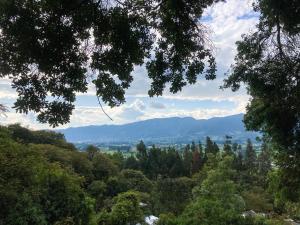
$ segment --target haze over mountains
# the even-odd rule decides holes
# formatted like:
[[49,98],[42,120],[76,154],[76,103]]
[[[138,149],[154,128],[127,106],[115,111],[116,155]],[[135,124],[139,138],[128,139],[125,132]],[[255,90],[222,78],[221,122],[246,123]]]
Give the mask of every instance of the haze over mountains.
[[126,143],[135,142],[142,140],[149,142],[158,143],[162,142],[167,143],[180,143],[188,142],[192,140],[201,140],[208,136],[212,137],[215,141],[223,141],[226,134],[232,136],[235,141],[243,141],[249,138],[254,139],[258,134],[254,132],[249,132],[245,130],[243,119],[243,114],[234,115],[225,117],[217,117],[209,119],[203,119],[197,120],[191,117],[186,117],[182,118],[178,117],[152,119],[121,125],[98,125],[70,128],[59,130],[59,132],[63,133],[68,141],[76,143],[84,142],[93,143]]

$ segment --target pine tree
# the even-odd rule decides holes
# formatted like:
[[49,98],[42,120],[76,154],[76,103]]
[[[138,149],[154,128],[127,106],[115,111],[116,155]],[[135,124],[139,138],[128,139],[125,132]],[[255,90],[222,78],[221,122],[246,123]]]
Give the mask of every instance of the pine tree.
[[232,146],[232,150],[234,154],[238,154],[238,144],[237,143],[233,143]]
[[137,146],[136,145],[137,153],[137,158],[140,160],[146,158],[147,158],[147,149],[143,141],[141,140]]
[[141,170],[146,174],[147,174],[148,168],[149,167],[148,162],[148,156],[149,158],[148,154],[147,149],[143,141],[139,141],[141,142],[136,146],[137,151],[137,155],[136,156],[139,162]]
[[232,137],[231,136],[227,136],[226,134],[225,141],[223,149],[224,154],[228,156],[233,155],[232,147],[231,145],[231,141]]
[[196,145],[194,141],[192,141],[191,148],[192,152],[196,151],[197,149]]
[[185,176],[188,176],[188,178],[191,174],[192,162],[193,156],[191,151],[187,148],[184,149],[183,158],[183,163]]
[[261,151],[258,157],[258,171],[261,176],[266,177],[266,176],[271,169],[272,167],[271,162],[271,158],[270,151],[266,142],[264,141],[261,146]]
[[245,169],[252,172],[255,171],[257,163],[257,158],[256,153],[253,147],[252,143],[250,139],[248,139],[247,142],[246,150],[245,155],[245,160],[244,165],[245,163]]
[[210,153],[214,153],[214,144],[210,138],[211,137],[206,137],[206,143],[205,152],[206,154]]
[[215,155],[219,153],[220,151],[220,150],[216,142],[214,142],[213,145],[213,154]]
[[192,174],[197,173],[200,169],[202,165],[200,164],[202,164],[202,160],[200,156],[200,154],[198,150],[195,151],[191,154],[193,154],[192,157]]
[[243,160],[242,148],[241,145],[238,145],[237,150],[237,154],[234,159],[234,168],[239,172],[243,170],[244,168],[243,163],[244,165]]
[[203,157],[203,147],[201,141],[199,141],[198,146],[199,152],[202,159]]

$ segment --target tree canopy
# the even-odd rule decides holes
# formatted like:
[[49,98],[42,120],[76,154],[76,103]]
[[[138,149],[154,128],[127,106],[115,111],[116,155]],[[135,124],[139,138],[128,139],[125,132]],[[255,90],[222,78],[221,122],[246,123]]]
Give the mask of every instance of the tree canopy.
[[245,122],[248,129],[264,132],[276,147],[277,153],[277,163],[282,170],[282,186],[288,186],[295,189],[292,193],[298,193],[300,189],[300,181],[299,177],[300,161],[299,153],[300,145],[300,85],[300,37],[299,33],[300,29],[300,2],[295,0],[290,1],[266,0],[256,2],[255,9],[260,12],[260,18],[255,32],[243,36],[243,40],[237,42],[237,54],[229,76],[225,81],[225,87],[231,87],[233,91],[238,90],[242,82],[246,85],[248,92],[251,96],[251,100],[247,107],[247,112],[245,116]]
[[132,72],[135,66],[146,64],[148,76],[152,81],[149,96],[162,95],[165,86],[169,83],[171,93],[179,92],[185,85],[195,83],[199,74],[203,74],[207,80],[215,78],[216,66],[211,50],[207,46],[207,36],[204,28],[199,21],[205,8],[220,0],[206,0],[202,1],[190,0],[171,1],[167,0],[136,1],[128,0],[114,1],[98,0],[74,0],[59,1],[45,0],[41,1],[35,0],[0,0],[0,77],[9,77],[12,81],[12,86],[19,94],[14,106],[18,112],[25,113],[32,111],[38,114],[38,120],[43,123],[48,123],[53,126],[69,122],[76,97],[76,93],[83,93],[87,91],[90,81],[96,86],[96,95],[111,107],[117,106],[125,102],[125,92],[133,80]]

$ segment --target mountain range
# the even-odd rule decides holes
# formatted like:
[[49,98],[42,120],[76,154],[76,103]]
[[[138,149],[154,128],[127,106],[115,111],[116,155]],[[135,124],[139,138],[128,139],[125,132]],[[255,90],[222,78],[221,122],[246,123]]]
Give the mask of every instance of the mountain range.
[[216,141],[223,141],[226,135],[232,136],[234,141],[244,141],[248,138],[253,139],[258,135],[258,133],[246,131],[243,121],[243,114],[238,114],[236,115],[221,117],[216,117],[208,119],[200,119],[198,120],[191,117],[181,117],[159,118],[141,121],[120,125],[96,125],[70,128],[59,130],[59,132],[63,133],[68,141],[75,143],[130,143],[142,140],[146,142],[159,143],[181,143],[188,142],[192,140],[201,140],[208,136],[212,137]]

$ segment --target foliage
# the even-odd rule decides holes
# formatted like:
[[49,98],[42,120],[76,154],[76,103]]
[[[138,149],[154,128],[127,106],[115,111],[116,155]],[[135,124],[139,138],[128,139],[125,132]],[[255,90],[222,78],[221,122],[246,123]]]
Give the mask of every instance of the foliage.
[[119,177],[118,177],[120,182],[122,183],[125,190],[132,190],[140,192],[149,193],[152,191],[153,185],[151,181],[140,171],[132,170],[122,170],[120,173]]
[[270,194],[266,192],[263,188],[254,186],[250,189],[252,190],[246,190],[241,194],[245,202],[246,206],[246,210],[253,210],[256,212],[271,212],[273,209],[272,198]]
[[[144,143],[137,145],[138,153],[126,159],[119,153],[110,155],[100,152],[95,146],[89,146],[87,152],[77,151],[66,142],[51,132],[43,131],[43,136],[38,136],[39,131],[32,131],[15,125],[6,127],[0,127],[0,199],[0,224],[17,225],[33,225],[37,224],[46,225],[54,224],[59,225],[118,225],[143,223],[146,215],[160,215],[159,224],[166,225],[221,224],[253,225],[282,224],[280,217],[268,220],[257,217],[241,217],[242,212],[249,209],[265,213],[270,212],[290,216],[295,219],[299,219],[299,202],[288,200],[293,196],[297,196],[298,192],[291,192],[289,188],[284,188],[281,183],[282,169],[273,168],[269,150],[273,146],[263,142],[257,159],[254,147],[248,142],[245,157],[241,153],[243,149],[225,140],[225,144],[233,150],[229,153],[216,151],[215,142],[208,138],[214,151],[202,152],[210,147],[193,144],[187,146],[183,152],[170,148],[162,149],[154,146],[147,149]],[[127,165],[134,165],[137,169],[123,169]],[[193,170],[196,164],[201,162],[197,170]]]
[[173,178],[159,179],[156,183],[153,195],[155,199],[156,203],[156,209],[155,211],[163,213],[172,213],[175,215],[179,215],[184,209],[190,201],[192,197],[192,189],[194,186],[194,181],[189,178],[183,177],[178,178]]
[[105,212],[107,211],[102,212],[101,216],[100,216],[98,224],[101,225],[122,225],[126,224],[130,225],[134,225],[138,223],[143,221],[143,213],[140,206],[140,200],[139,193],[130,191],[129,192],[125,192],[118,195],[115,199],[115,203],[112,207],[110,212]]
[[103,153],[99,153],[93,158],[92,162],[93,166],[93,173],[95,177],[97,180],[101,180],[103,179],[105,180],[112,176],[116,175],[118,170],[117,166],[104,154]]
[[195,224],[206,224],[215,225],[226,224],[238,224],[237,222],[241,219],[240,216],[242,211],[244,207],[244,203],[242,198],[238,194],[234,183],[231,178],[235,172],[231,169],[232,158],[227,157],[219,163],[217,168],[213,170],[209,171],[207,178],[203,181],[201,185],[197,187],[194,192],[196,194],[195,198],[191,203],[185,210],[179,219],[179,224],[187,224],[191,225]]
[[[299,117],[300,105],[299,87],[300,81],[299,73],[300,59],[299,14],[300,2],[295,0],[291,1],[284,0],[280,1],[274,0],[264,0],[256,2],[255,9],[260,12],[260,17],[256,31],[244,36],[242,41],[237,42],[237,48],[238,52],[230,75],[225,81],[225,87],[231,87],[234,91],[238,89],[243,82],[246,85],[248,92],[251,96],[251,100],[247,107],[247,112],[245,116],[245,122],[248,129],[264,132],[270,139],[274,145],[274,149],[279,153],[276,157],[278,166],[282,169],[282,176],[281,178],[282,186],[288,186],[296,189],[300,187],[299,173],[300,163],[299,155],[300,143],[300,115]],[[290,199],[294,201],[299,200],[299,196],[294,196]]]
[[92,212],[92,207],[90,201],[81,187],[82,179],[71,171],[63,168],[57,164],[48,162],[41,152],[22,144],[17,143],[9,138],[5,139],[1,138],[0,141],[0,193],[1,203],[0,224],[6,224],[10,225],[17,224],[53,224],[71,217],[75,225],[87,224],[89,220],[89,216]]
[[159,217],[159,219],[156,225],[177,225],[176,218],[174,215],[169,213],[170,214],[161,214]]
[[135,66],[142,65],[145,61],[149,77],[152,81],[149,96],[162,95],[166,85],[170,82],[170,90],[173,94],[179,91],[186,85],[195,83],[199,74],[204,74],[206,79],[214,79],[216,70],[215,62],[210,49],[206,48],[207,36],[204,27],[195,22],[202,16],[204,9],[219,0],[207,0],[199,2],[195,0],[169,1],[129,1],[131,0],[105,2],[100,0],[55,1],[49,0],[33,2],[29,0],[7,1],[0,1],[0,77],[9,77],[19,96],[15,104],[16,110],[21,113],[36,112],[40,122],[55,126],[69,122],[77,93],[87,92],[89,76],[96,88],[96,95],[111,107],[117,106],[125,102],[125,92],[133,80],[132,72]]

